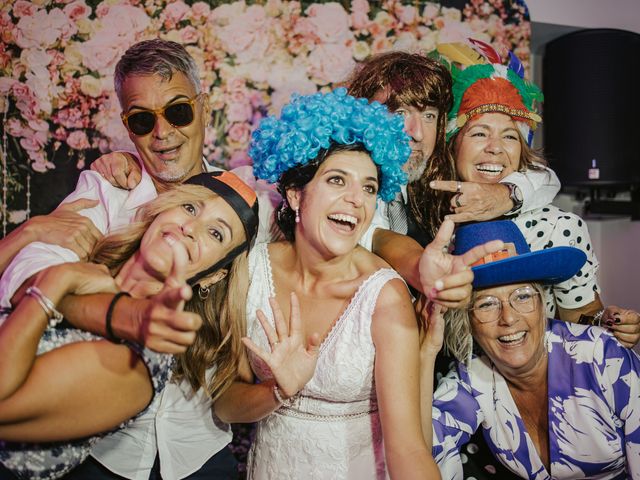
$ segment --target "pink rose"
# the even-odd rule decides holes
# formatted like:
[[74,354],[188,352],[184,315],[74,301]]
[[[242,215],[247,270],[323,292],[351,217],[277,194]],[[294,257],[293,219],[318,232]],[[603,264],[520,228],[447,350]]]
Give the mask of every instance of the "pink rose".
[[231,127],[227,130],[227,137],[229,141],[239,144],[244,144],[248,143],[251,131],[248,123],[233,123]]
[[41,147],[35,138],[31,137],[24,137],[22,138],[21,138],[19,143],[23,148],[29,152],[32,151],[36,151],[41,150]]
[[168,4],[164,9],[162,13],[162,17],[164,17],[164,22],[166,27],[170,28],[175,27],[176,24],[185,18],[190,11],[190,7],[183,2],[183,1],[179,0]]
[[70,19],[75,21],[79,19],[86,18],[90,15],[91,11],[90,6],[89,8],[83,0],[75,0],[64,7],[64,12]]
[[395,8],[395,13],[397,17],[400,22],[406,25],[411,25],[416,22],[418,17],[418,13],[416,7],[412,5],[405,5],[397,4]]
[[231,77],[227,82],[226,89],[230,92],[246,92],[246,81],[244,78],[235,76],[237,77]]
[[102,2],[97,5],[95,12],[97,18],[101,18],[107,15],[110,10],[110,5],[105,2]]
[[218,36],[222,43],[223,47],[228,53],[238,56],[238,60],[242,62],[247,62],[256,59],[263,59],[269,45],[269,43],[266,39],[268,35],[268,20],[262,7],[258,5],[252,5],[246,9],[244,13],[229,19],[229,24],[218,31]]
[[321,84],[336,83],[344,80],[355,66],[350,48],[343,45],[333,44],[323,44],[315,48],[310,54],[308,58],[311,74],[320,81]]
[[193,17],[196,18],[204,18],[208,17],[211,11],[209,5],[201,1],[194,3],[191,8]]
[[232,103],[227,106],[226,113],[227,120],[230,122],[245,122],[250,120],[252,116],[252,109],[250,103]]
[[37,132],[48,132],[50,128],[49,124],[47,121],[40,119],[33,119],[28,122],[29,127],[33,130]]
[[371,54],[377,54],[389,51],[392,47],[392,44],[389,38],[385,36],[386,37],[379,37],[373,40],[371,47]]
[[423,10],[422,16],[424,17],[425,21],[433,20],[438,14],[440,10],[440,8],[439,4],[431,2],[428,2]]
[[12,78],[8,77],[4,77],[0,76],[0,92],[1,94],[5,94],[14,88],[14,84],[19,83],[18,81]]
[[194,27],[189,25],[182,29],[177,32],[180,34],[181,42],[184,44],[197,43],[200,35],[198,31]]
[[21,18],[17,25],[16,34],[16,43],[22,48],[46,48],[52,45],[61,39],[67,39],[77,32],[77,28],[59,8],[55,8],[48,12],[45,10],[38,10],[31,16]]
[[80,130],[75,130],[69,134],[66,141],[69,146],[73,149],[78,150],[82,150],[90,148],[89,142],[87,136],[84,131]]
[[368,15],[370,11],[370,7],[367,0],[352,0],[351,7],[351,23],[353,28],[357,30],[362,30],[366,29],[370,22]]
[[353,34],[350,29],[349,24],[349,17],[347,13],[341,5],[334,2],[321,4],[312,4],[306,11],[309,20],[314,28],[314,32],[321,42],[330,43],[343,43],[352,38]]
[[30,2],[23,0],[19,0],[14,3],[12,12],[15,17],[31,16],[35,13],[38,8],[38,6]]

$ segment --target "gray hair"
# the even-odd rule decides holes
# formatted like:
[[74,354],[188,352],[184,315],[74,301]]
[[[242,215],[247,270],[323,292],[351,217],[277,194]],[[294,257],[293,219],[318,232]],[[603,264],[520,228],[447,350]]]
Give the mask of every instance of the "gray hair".
[[131,46],[120,59],[115,67],[114,80],[115,91],[122,104],[121,94],[122,86],[127,77],[136,75],[143,76],[158,75],[169,82],[175,72],[180,72],[188,78],[197,93],[201,91],[198,68],[195,61],[182,45],[175,42],[157,38],[139,42]]
[[[467,364],[470,362],[473,351],[474,344],[472,335],[470,313],[468,308],[450,309],[444,315],[445,322],[444,343],[445,352],[452,356],[459,362]],[[532,283],[533,288],[540,294],[540,308],[545,312],[545,292],[541,284],[537,283]],[[471,305],[476,300],[477,294],[474,289],[471,299]]]

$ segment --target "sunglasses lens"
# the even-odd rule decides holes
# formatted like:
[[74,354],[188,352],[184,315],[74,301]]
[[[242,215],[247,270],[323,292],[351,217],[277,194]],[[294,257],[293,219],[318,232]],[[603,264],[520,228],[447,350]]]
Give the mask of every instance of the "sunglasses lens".
[[194,120],[194,113],[191,104],[186,102],[169,105],[165,110],[164,115],[165,117],[170,124],[176,127],[183,127],[188,125]]
[[133,134],[138,135],[146,135],[152,131],[155,125],[156,117],[153,112],[141,111],[130,115],[127,119],[127,124],[129,129]]

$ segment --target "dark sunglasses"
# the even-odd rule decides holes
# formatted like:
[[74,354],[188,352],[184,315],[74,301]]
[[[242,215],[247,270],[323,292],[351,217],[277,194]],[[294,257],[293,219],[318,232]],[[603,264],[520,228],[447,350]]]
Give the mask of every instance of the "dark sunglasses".
[[169,124],[176,128],[189,126],[194,120],[194,105],[200,95],[199,94],[191,99],[175,103],[153,110],[139,110],[126,114],[121,114],[122,121],[130,132],[137,136],[143,136],[151,133],[155,126],[159,114],[163,116]]

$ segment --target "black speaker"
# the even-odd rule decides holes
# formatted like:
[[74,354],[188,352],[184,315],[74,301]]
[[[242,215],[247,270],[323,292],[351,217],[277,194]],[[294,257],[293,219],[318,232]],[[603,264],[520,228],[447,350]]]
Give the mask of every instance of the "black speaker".
[[612,29],[591,29],[578,31],[555,39],[546,45],[543,62],[544,122],[544,150],[551,166],[557,173],[563,186],[574,186],[609,187],[616,190],[623,190],[630,186],[640,184],[640,91],[640,34]]

